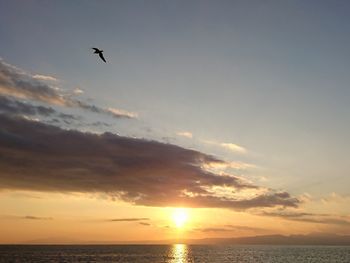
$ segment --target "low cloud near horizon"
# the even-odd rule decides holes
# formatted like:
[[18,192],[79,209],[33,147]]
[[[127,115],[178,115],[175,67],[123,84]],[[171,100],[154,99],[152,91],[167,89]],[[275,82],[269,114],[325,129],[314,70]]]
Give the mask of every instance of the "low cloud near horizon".
[[346,226],[346,227],[350,226],[350,217],[348,216],[337,216],[330,214],[310,213],[304,212],[282,211],[278,211],[266,212],[266,211],[261,213],[261,215],[265,216],[282,218],[291,221],[310,223],[322,224],[333,225]]
[[28,220],[53,220],[53,218],[51,217],[45,217],[29,215],[23,216],[7,215],[3,216],[1,216],[1,218],[10,219]]
[[194,231],[205,232],[203,233],[210,232],[236,232],[240,231],[253,232],[265,232],[268,230],[266,229],[256,227],[252,227],[236,225],[223,225],[225,226],[213,227],[197,228],[193,229]]
[[132,222],[143,221],[147,221],[151,219],[148,218],[116,218],[112,219],[108,219],[104,221],[111,222]]

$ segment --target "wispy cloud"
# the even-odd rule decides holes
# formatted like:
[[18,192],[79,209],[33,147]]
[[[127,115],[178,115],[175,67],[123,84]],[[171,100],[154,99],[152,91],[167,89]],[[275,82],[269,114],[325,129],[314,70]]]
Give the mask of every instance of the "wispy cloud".
[[245,154],[249,151],[248,150],[242,146],[239,145],[234,143],[220,142],[215,141],[211,140],[200,140],[203,142],[207,144],[209,144],[213,145],[218,146],[236,153]]
[[350,226],[350,218],[344,217],[335,216],[330,214],[308,213],[304,212],[288,211],[276,211],[266,212],[266,211],[260,214],[265,215],[263,216],[277,217],[293,221],[304,222],[308,223],[329,224],[335,225]]
[[221,145],[222,147],[234,152],[241,153],[247,153],[247,150],[243,147],[233,143],[220,143],[220,147]]
[[72,124],[72,122],[79,121],[81,119],[77,116],[65,113],[59,112],[52,108],[53,107],[48,107],[40,105],[33,105],[29,103],[17,100],[0,95],[0,113],[12,116],[21,116],[28,119],[40,121],[38,117],[52,118],[47,122],[51,122],[56,119],[58,123]]
[[14,220],[12,219],[25,220],[53,220],[53,218],[51,217],[44,217],[29,215],[24,216],[10,215],[4,215],[0,217],[6,219],[10,219]]
[[223,228],[219,227],[211,227],[207,228],[197,228],[193,229],[194,231],[205,232],[203,233],[212,232],[225,232],[232,231],[232,229]]
[[105,114],[118,118],[136,118],[137,114],[120,109],[112,108],[104,108],[75,99],[68,93],[56,87],[51,86],[42,80],[48,80],[53,77],[41,75],[32,75],[18,68],[6,63],[2,60],[0,60],[0,94],[14,97],[22,99],[27,99],[58,106],[67,107],[80,108],[94,113]]
[[23,217],[23,219],[32,220],[53,220],[53,218],[49,217],[44,217],[32,216],[28,215],[28,216]]
[[37,79],[19,69],[0,60],[0,94],[11,96],[23,99],[29,99],[46,103],[63,106],[68,104],[68,102],[64,95],[59,93],[59,90],[49,86],[48,84],[42,82]]
[[327,196],[321,199],[322,203],[327,204],[340,204],[338,203],[348,204],[350,201],[350,196],[348,195],[341,195],[334,192],[332,192]]
[[207,232],[232,232],[243,231],[248,232],[246,231],[253,232],[265,232],[266,230],[266,229],[255,227],[244,226],[236,225],[225,225],[216,227],[211,227],[197,228],[193,229],[194,231]]
[[83,92],[85,91],[81,89],[77,87],[77,89],[76,87],[73,91],[73,94],[78,95],[85,93]]
[[179,136],[185,137],[188,138],[193,138],[193,134],[191,132],[187,131],[183,131],[175,133]]
[[56,78],[48,75],[44,75],[37,74],[33,75],[33,78],[38,80],[49,81],[56,82],[59,80]]
[[229,224],[231,225],[225,225],[225,227],[226,227],[237,230],[252,231],[266,231],[266,229],[257,227],[245,226],[239,225],[235,225]]
[[111,108],[111,107],[106,110],[112,114],[112,115],[130,118],[137,118],[139,114],[131,112],[124,110],[115,108]]
[[146,222],[141,222],[138,224],[145,226],[151,226],[151,224]]
[[252,168],[257,168],[257,166],[249,163],[241,162],[224,162],[222,163],[215,162],[206,164],[207,166],[205,167],[209,169],[220,170],[224,170],[228,168],[234,169],[237,170],[244,170]]
[[53,109],[54,108],[49,107],[33,105],[31,104],[16,100],[3,96],[0,95],[0,112],[13,115],[17,114],[18,115],[37,115],[48,116],[52,115],[57,112]]
[[129,222],[146,221],[151,219],[148,218],[116,218],[112,219],[108,219],[104,221],[113,222]]

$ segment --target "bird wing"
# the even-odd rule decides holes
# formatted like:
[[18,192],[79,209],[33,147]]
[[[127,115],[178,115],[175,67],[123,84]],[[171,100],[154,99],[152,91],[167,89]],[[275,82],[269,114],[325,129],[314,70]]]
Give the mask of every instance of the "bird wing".
[[106,63],[106,61],[102,53],[103,52],[99,53],[100,58]]
[[94,50],[98,52],[100,50],[97,48],[91,48]]

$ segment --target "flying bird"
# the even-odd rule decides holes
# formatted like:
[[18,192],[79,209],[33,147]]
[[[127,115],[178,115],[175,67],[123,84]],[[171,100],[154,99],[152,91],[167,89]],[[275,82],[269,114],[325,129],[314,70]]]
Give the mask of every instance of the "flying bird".
[[106,61],[103,55],[103,50],[99,50],[98,48],[91,48],[94,50],[94,54],[98,54],[101,59],[106,63]]

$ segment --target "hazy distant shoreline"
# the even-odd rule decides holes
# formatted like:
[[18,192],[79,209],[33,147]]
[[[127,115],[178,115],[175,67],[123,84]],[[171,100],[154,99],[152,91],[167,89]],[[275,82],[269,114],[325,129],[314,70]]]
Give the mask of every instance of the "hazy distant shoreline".
[[268,235],[254,236],[231,238],[216,238],[194,239],[153,240],[137,241],[92,241],[70,240],[62,238],[42,239],[32,240],[20,243],[0,244],[1,245],[168,245],[177,244],[200,245],[216,245],[220,244],[229,245],[298,245],[313,246],[317,245],[334,246],[350,246],[350,235],[310,234],[308,235],[292,235],[288,236],[280,235]]

